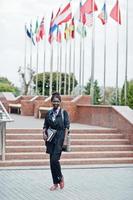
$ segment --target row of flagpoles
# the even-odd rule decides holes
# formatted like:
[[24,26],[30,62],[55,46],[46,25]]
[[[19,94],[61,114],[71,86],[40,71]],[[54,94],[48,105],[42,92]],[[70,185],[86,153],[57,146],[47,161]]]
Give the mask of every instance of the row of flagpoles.
[[[92,99],[94,96],[94,86],[95,60],[95,19],[96,21],[95,12],[99,10],[94,0],[86,0],[83,5],[81,0],[79,2],[79,9],[77,13],[72,16],[71,2],[70,2],[65,6],[63,8],[59,8],[55,16],[52,11],[50,23],[49,33],[48,40],[51,48],[50,53],[51,51],[50,62],[50,86],[49,95],[53,94],[52,93],[53,67],[53,56],[54,50],[53,52],[54,41],[57,40],[57,73],[56,86],[57,91],[61,92],[61,76],[63,61],[63,50],[62,40],[63,42],[62,34],[62,30],[64,27],[65,51],[65,66],[64,89],[64,94],[70,94],[70,75],[72,72],[75,76],[75,60],[77,57],[75,59],[75,29],[79,34],[79,38],[80,36],[79,43],[80,48],[79,65],[79,81],[78,79],[79,87],[79,94],[82,94],[82,86],[84,86],[84,59],[85,55],[84,50],[84,39],[87,33],[86,26],[91,27],[92,32],[91,57],[91,93]],[[32,47],[36,46],[37,51],[36,64],[36,95],[38,92],[38,74],[39,44],[42,40],[44,44],[44,48],[43,57],[44,58],[43,65],[43,84],[42,95],[45,95],[45,79],[46,65],[45,67],[46,59],[46,33],[44,21],[46,19],[43,17],[39,25],[38,18],[33,32],[32,21],[29,28],[25,25],[26,36],[30,39],[30,68],[32,68]],[[117,33],[117,46],[116,75],[116,105],[118,102],[118,79],[119,51],[119,26],[121,23],[121,16],[119,4],[119,0],[116,0],[115,4],[110,12],[110,17],[116,21]],[[98,15],[98,17],[101,21],[104,26],[104,76],[103,80],[104,84],[104,91],[103,98],[105,103],[106,74],[106,26],[108,19],[106,5],[106,0],[104,0],[103,8]],[[126,53],[125,76],[125,105],[127,100],[127,92],[126,88],[127,78],[128,53],[128,0],[127,0],[126,17]],[[25,40],[25,46],[24,67],[25,74],[26,72],[27,59],[26,54],[26,38]],[[66,89],[67,66],[69,66],[68,73],[69,73],[68,84],[68,92]],[[72,90],[74,90],[74,79],[73,77]],[[77,28],[75,24],[75,20],[79,21],[77,22]]]

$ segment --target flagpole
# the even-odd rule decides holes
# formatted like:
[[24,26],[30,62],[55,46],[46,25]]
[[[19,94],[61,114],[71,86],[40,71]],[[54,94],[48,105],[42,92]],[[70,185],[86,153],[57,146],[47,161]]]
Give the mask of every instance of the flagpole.
[[93,15],[93,19],[92,34],[92,44],[91,59],[91,84],[90,93],[92,100],[92,104],[94,104],[94,67],[95,63],[94,62],[95,52],[94,48],[95,44],[95,21],[94,6],[94,2],[93,0],[93,4],[92,7],[93,5],[92,9],[93,13],[92,11]]
[[118,69],[119,61],[118,63],[119,57],[119,46],[118,42],[119,38],[119,27],[117,23],[117,56],[116,60],[117,58],[116,63],[116,105],[118,105]]
[[66,38],[66,43],[65,56],[65,68],[64,81],[64,95],[66,95],[66,89],[67,75],[67,40]]
[[37,51],[36,64],[36,96],[38,93],[38,64],[39,54],[38,50],[39,46],[38,42],[37,44]]
[[124,90],[125,104],[126,106],[127,104],[127,75],[128,61],[128,0],[127,0],[126,7],[126,56],[125,71],[125,83],[124,87],[125,85]]
[[82,73],[82,86],[81,93],[83,96],[83,92],[84,82],[84,61],[85,57],[84,48],[84,36],[83,39],[83,56],[82,54],[83,58],[83,62]]
[[75,51],[74,53],[75,49],[75,43],[74,41],[73,44],[73,65],[72,62],[72,38],[75,42],[75,29],[74,17],[73,17],[69,26],[70,36],[70,56],[69,60],[70,58],[69,73],[69,95],[71,94],[71,90],[73,94],[74,84],[74,73],[72,77],[72,70],[75,74]]
[[50,82],[49,95],[50,97],[52,94],[52,86],[53,72],[53,43],[52,41],[51,48],[51,55],[50,68]]
[[72,88],[73,94],[74,96],[74,92],[75,82],[75,39],[74,37],[73,44],[73,81]]
[[[31,36],[30,47],[30,70],[32,70],[32,22],[31,20],[30,27],[30,32]],[[30,83],[30,96],[32,93],[32,85]],[[32,83],[32,82],[31,81],[31,83]]]
[[[105,105],[106,101],[105,95],[106,89],[106,23],[105,21],[104,28],[104,85],[103,98],[103,102]],[[106,6],[106,0],[104,1],[104,5]],[[105,12],[106,12],[106,11],[105,10]]]
[[[82,4],[82,0],[80,0],[79,5],[79,14],[80,12],[79,20],[81,24],[82,22],[82,31],[80,35],[80,56],[79,60],[80,58],[79,72],[79,95],[81,95],[81,81],[82,73],[81,75],[82,71],[82,37],[83,35],[84,38],[83,33],[84,35],[83,30],[84,32],[83,27],[84,27],[82,19],[83,15],[82,17],[81,14],[80,8]],[[82,36],[81,35],[82,33]]]
[[104,105],[106,102],[105,103],[106,100],[105,96],[106,88],[106,23],[104,26],[104,86],[103,99]]
[[80,60],[79,73],[79,95],[81,95],[81,77],[82,69],[81,71],[82,67],[82,36],[80,34]]
[[118,23],[116,24],[117,28],[117,49],[116,62],[116,105],[118,105],[118,74],[119,60],[119,2],[118,5]]
[[[82,69],[81,71],[82,65],[82,38],[81,34],[83,34],[83,23],[82,26],[82,31],[80,35],[80,45],[79,43],[80,47],[79,58],[80,59],[79,62],[79,85],[78,92],[80,96],[81,94],[81,75]],[[80,0],[79,3],[79,20],[81,24],[82,22],[81,20],[82,16],[81,18],[81,13],[80,8],[82,4],[82,0]]]
[[30,32],[31,36],[30,45],[30,69],[32,69],[32,27],[31,29],[32,25],[32,21],[31,23]]
[[59,86],[58,88],[59,82],[59,59],[60,61],[59,54],[59,43],[57,41],[57,66],[56,79],[56,91],[59,91]]
[[59,92],[61,95],[61,89],[62,75],[62,43],[60,43],[60,70],[59,83]]
[[[24,53],[24,74],[26,77],[26,63],[27,59],[26,55],[27,51],[27,37],[25,32],[25,40]],[[25,26],[26,28],[26,23]],[[25,31],[26,31],[26,30],[25,29]]]
[[71,93],[71,87],[70,89],[71,81],[71,37],[70,39],[69,43],[70,41],[69,46],[70,44],[69,49],[70,47],[69,56],[69,74],[68,79],[69,77],[68,82],[68,95],[72,94]]
[[[27,30],[27,26],[25,22],[25,39],[24,52],[24,71],[25,81],[26,79],[26,71],[27,57],[27,34],[26,36],[27,32],[26,34]],[[25,87],[23,82],[21,88],[22,86],[22,92],[24,92],[24,87]]]
[[44,57],[43,70],[43,83],[42,94],[44,97],[45,93],[45,65],[46,55],[46,51],[45,53],[46,49],[46,41],[44,37]]

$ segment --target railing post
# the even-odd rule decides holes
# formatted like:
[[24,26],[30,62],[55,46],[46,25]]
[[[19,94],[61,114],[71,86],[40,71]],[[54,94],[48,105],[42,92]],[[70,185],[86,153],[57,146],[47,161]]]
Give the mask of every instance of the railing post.
[[6,160],[5,159],[5,144],[6,130],[6,122],[1,121],[0,124],[0,143],[1,151],[0,152],[2,157],[2,161]]
[[5,153],[6,137],[6,123],[9,122],[13,121],[7,112],[5,108],[1,102],[0,100],[0,155],[2,159],[3,162],[5,159]]
[[1,147],[2,157],[2,161],[6,160],[5,159],[5,143],[6,139],[5,141],[6,135],[6,122],[2,122],[1,136]]

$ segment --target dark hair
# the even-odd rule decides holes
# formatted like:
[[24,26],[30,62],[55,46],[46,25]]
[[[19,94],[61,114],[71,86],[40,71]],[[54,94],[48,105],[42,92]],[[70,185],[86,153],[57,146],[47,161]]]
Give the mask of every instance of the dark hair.
[[59,99],[61,103],[61,97],[59,93],[58,92],[54,92],[52,95],[51,99],[51,103],[55,97]]

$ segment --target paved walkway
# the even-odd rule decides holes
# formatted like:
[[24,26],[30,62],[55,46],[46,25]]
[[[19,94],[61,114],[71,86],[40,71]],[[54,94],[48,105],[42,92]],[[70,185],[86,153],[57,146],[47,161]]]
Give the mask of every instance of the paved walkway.
[[133,200],[133,168],[100,168],[96,169],[62,169],[65,179],[65,187],[63,190],[57,189],[59,190],[53,192],[49,191],[49,186],[51,186],[51,177],[50,170],[46,169],[40,170],[0,170],[0,200]]
[[[11,122],[8,122],[7,124],[7,128],[39,128],[39,129],[43,127],[43,125],[44,119],[41,119],[35,118],[32,116],[23,116],[15,114],[10,114],[11,118],[15,121]],[[104,129],[103,127],[95,126],[90,126],[88,125],[75,123],[71,123],[71,129],[91,129],[89,128],[94,129],[100,129],[98,128]]]

